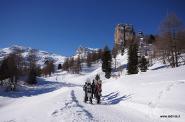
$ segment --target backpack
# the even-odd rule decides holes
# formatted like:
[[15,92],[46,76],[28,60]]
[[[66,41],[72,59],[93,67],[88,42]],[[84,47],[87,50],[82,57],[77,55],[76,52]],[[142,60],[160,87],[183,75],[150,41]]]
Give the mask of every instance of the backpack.
[[86,91],[86,85],[83,86],[83,91]]
[[87,84],[87,85],[86,89],[88,93],[92,93],[92,89],[91,84]]
[[97,81],[95,86],[96,88],[96,92],[101,92],[102,90],[101,85],[101,81]]

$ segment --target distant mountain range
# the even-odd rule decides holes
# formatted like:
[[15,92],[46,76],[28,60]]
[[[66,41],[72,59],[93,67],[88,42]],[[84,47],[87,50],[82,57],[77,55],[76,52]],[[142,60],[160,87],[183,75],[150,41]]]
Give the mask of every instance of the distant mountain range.
[[82,58],[86,58],[88,54],[89,53],[98,52],[99,49],[97,48],[92,48],[84,47],[80,46],[80,47],[76,49],[76,55],[75,53],[74,57],[80,56]]
[[[37,54],[37,64],[41,66],[48,60],[53,60],[56,65],[60,64],[64,64],[63,63],[67,57],[66,56],[62,56],[57,54],[46,52],[47,51],[36,50]],[[12,46],[5,48],[0,49],[0,60],[1,60],[5,57],[9,55],[11,53],[18,49],[19,50],[21,50],[22,56],[25,58],[27,58],[29,53],[33,48],[29,47],[27,47],[16,45],[12,45]],[[98,49],[84,47],[80,46],[80,47],[76,49],[76,54],[75,54],[72,56],[70,56],[76,58],[74,57],[80,56],[82,59],[82,57],[86,57],[88,53],[90,53],[98,51]]]

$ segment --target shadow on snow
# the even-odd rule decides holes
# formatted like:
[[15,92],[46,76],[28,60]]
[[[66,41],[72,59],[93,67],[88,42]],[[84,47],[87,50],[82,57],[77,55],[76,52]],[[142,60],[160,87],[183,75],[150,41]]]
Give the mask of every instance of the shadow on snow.
[[[81,115],[81,113],[84,113],[86,117],[90,120],[93,120],[93,115],[87,110],[86,110],[84,106],[80,104],[75,95],[75,93],[73,89],[70,94],[71,100],[66,102],[64,107],[63,107],[60,109],[61,113],[62,113],[66,112],[64,110],[72,109],[73,112],[76,113],[78,114],[76,115]],[[52,114],[53,116],[57,116],[57,114],[59,111],[59,110],[55,110]],[[73,110],[73,108],[80,108],[80,110],[74,110],[76,109]]]
[[103,105],[112,105],[120,103],[119,102],[127,100],[131,98],[131,95],[125,95],[121,96],[120,97],[119,92],[114,92],[110,93],[106,95],[102,96],[101,100]]
[[93,118],[92,114],[83,107],[85,106],[80,105],[78,100],[77,99],[75,95],[74,90],[73,91],[72,89],[71,94],[72,101],[76,103],[76,106],[81,108],[84,113],[85,113],[88,118],[92,120]]

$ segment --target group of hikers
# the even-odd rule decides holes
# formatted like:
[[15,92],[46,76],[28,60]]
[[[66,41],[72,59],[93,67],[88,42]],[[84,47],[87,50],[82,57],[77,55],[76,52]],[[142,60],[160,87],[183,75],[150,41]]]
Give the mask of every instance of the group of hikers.
[[84,92],[85,92],[84,101],[86,104],[87,100],[88,102],[89,100],[92,105],[92,100],[94,97],[97,101],[97,104],[100,104],[100,101],[102,89],[102,80],[101,82],[100,77],[98,74],[95,76],[95,80],[94,78],[91,84],[91,80],[88,78],[86,81],[84,86],[83,87]]

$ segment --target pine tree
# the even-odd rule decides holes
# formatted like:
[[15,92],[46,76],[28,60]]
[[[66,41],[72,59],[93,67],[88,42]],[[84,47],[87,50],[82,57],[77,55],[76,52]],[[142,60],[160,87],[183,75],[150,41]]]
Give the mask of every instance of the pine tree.
[[62,69],[62,65],[60,64],[58,64],[58,70]]
[[128,72],[127,70],[128,74],[137,74],[138,72],[138,46],[135,42],[135,44],[131,44],[129,47],[128,56]]
[[148,62],[144,56],[143,56],[140,61],[139,64],[139,65],[141,72],[146,72],[148,67],[147,68]]
[[102,71],[105,72],[105,77],[109,79],[111,76],[111,72],[112,68],[111,65],[112,61],[111,52],[107,46],[105,46],[102,57]]
[[123,57],[125,50],[125,44],[122,40],[121,45],[121,54]]

